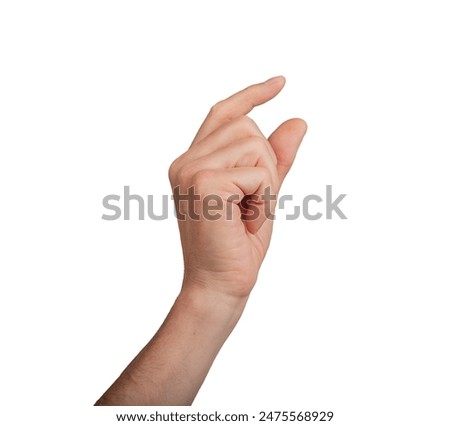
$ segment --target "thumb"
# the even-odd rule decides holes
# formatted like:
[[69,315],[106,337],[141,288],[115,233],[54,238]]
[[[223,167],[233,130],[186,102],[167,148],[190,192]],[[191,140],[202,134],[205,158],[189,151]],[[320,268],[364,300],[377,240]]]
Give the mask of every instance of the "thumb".
[[305,134],[307,129],[307,125],[305,121],[297,118],[293,118],[282,123],[271,135],[268,139],[272,147],[277,158],[277,170],[280,177],[280,186],[292,165],[299,147]]

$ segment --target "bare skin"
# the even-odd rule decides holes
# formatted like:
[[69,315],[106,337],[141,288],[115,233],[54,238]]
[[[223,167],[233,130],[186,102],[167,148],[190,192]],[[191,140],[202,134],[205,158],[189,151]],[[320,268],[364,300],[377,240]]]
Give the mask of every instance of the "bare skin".
[[[183,251],[185,272],[181,291],[166,319],[156,334],[98,401],[95,405],[191,405],[217,354],[238,321],[257,278],[258,272],[269,246],[273,224],[265,212],[274,210],[275,201],[258,201],[247,203],[248,199],[261,194],[268,187],[272,194],[278,194],[281,185],[292,164],[306,130],[306,122],[296,118],[283,122],[267,140],[247,114],[256,106],[263,104],[277,95],[286,83],[284,77],[276,77],[265,82],[251,86],[216,104],[211,109],[188,150],[173,162],[169,171],[169,178],[173,189],[178,187],[181,194],[185,194],[191,186],[201,198],[195,205],[195,211],[200,217],[198,221],[188,217],[178,220]],[[202,213],[201,202],[208,194],[216,194],[223,202],[223,209],[213,211],[221,216],[218,220],[207,220]],[[177,210],[180,215],[187,212],[184,203],[178,203]],[[250,218],[249,211],[258,212],[258,218]],[[231,219],[224,214],[228,207],[232,213]]]

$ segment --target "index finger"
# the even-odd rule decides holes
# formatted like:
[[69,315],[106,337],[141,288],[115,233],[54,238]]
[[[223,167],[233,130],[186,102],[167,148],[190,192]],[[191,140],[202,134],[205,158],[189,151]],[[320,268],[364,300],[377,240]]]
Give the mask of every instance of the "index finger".
[[284,86],[286,79],[282,76],[276,76],[264,82],[252,85],[221,101],[214,105],[207,116],[196,135],[192,144],[193,145],[227,122],[237,117],[248,114],[254,107],[263,104],[276,96]]

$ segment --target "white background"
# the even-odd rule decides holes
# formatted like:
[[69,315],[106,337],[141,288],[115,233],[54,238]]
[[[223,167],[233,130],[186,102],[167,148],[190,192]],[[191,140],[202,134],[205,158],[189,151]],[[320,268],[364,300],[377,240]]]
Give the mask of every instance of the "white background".
[[309,129],[283,191],[298,200],[310,193],[324,194],[326,184],[347,195],[341,205],[349,220],[278,221],[269,252],[243,318],[219,355],[191,410],[257,413],[261,410],[334,410],[336,425],[449,425],[449,224],[449,51],[450,29],[445,1],[329,1],[125,2],[93,0],[72,2],[2,2],[0,8],[0,45],[1,325],[1,422],[8,425],[115,424],[114,413],[151,411],[91,407],[98,398],[159,327],[179,290],[182,274],[181,252],[175,218],[164,221],[102,221],[102,198],[109,193],[122,194],[126,184],[137,194],[169,194],[167,167],[188,145],[212,104],[246,86],[279,74],[286,75],[287,85],[278,97],[251,114],[266,135],[287,118],[299,116],[308,121]]

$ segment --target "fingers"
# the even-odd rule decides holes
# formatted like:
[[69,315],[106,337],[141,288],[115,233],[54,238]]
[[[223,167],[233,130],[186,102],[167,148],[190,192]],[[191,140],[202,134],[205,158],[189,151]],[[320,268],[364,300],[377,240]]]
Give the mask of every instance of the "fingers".
[[271,176],[267,169],[263,167],[240,167],[238,168],[228,168],[216,170],[214,175],[210,176],[214,178],[214,184],[211,189],[215,190],[217,189],[228,198],[234,195],[237,195],[230,202],[236,204],[240,203],[245,196],[252,194],[264,195],[264,188],[271,186]]
[[[273,194],[273,183],[271,175],[265,167],[239,167],[238,168],[226,169],[220,170],[217,174],[216,182],[222,182],[230,193],[230,196],[236,197],[231,201],[228,197],[229,202],[239,205],[241,218],[250,234],[256,234],[266,221],[271,219],[276,206],[276,197],[268,197],[268,195]],[[236,208],[234,214],[238,214]]]
[[291,119],[282,123],[267,140],[254,122],[247,115],[255,106],[263,104],[278,94],[285,84],[285,78],[280,76],[249,87],[214,105],[198,132],[189,150],[173,162],[169,170],[169,177],[173,187],[178,186],[185,190],[194,185],[196,193],[205,194],[205,188],[210,188],[210,193],[219,195],[223,198],[226,194],[236,196],[233,208],[241,212],[241,218],[250,233],[255,234],[262,227],[261,232],[270,233],[271,224],[267,225],[267,219],[275,210],[276,196],[284,179],[292,165],[299,147],[307,129],[306,123],[300,119]]
[[292,165],[299,147],[307,130],[306,122],[298,118],[294,118],[286,121],[277,128],[268,139],[277,158],[277,169],[279,177],[280,187]]
[[259,139],[262,149],[266,149],[276,165],[277,159],[273,150],[269,142],[263,135],[254,121],[247,116],[241,116],[235,119],[217,129],[190,149],[176,160],[178,168],[182,168],[185,164],[194,161],[233,144],[242,143],[247,139]]
[[211,170],[227,168],[265,167],[270,174],[273,188],[277,188],[279,184],[278,174],[275,162],[267,144],[265,139],[257,136],[252,136],[241,140],[233,141],[207,155],[194,159],[190,156],[185,157],[178,165],[174,167],[172,181],[181,183],[183,187],[190,184],[190,178],[202,170]]
[[[243,221],[248,231],[253,234],[257,233],[260,228],[267,219],[270,219],[275,208],[276,202],[275,197],[268,197],[267,194],[273,194],[273,187],[272,176],[266,167],[239,167],[235,168],[215,169],[203,169],[194,174],[189,182],[195,188],[195,193],[201,196],[201,198],[211,195],[219,196],[225,203],[222,207],[221,218],[224,220],[231,220],[236,219],[236,215]],[[230,217],[230,207],[232,212]]]
[[268,101],[277,95],[281,90],[285,84],[285,80],[283,76],[279,76],[270,79],[262,83],[252,85],[222,101],[213,106],[194,139],[192,145],[194,145],[218,128],[227,122],[239,116],[248,114],[254,107],[262,104]]

